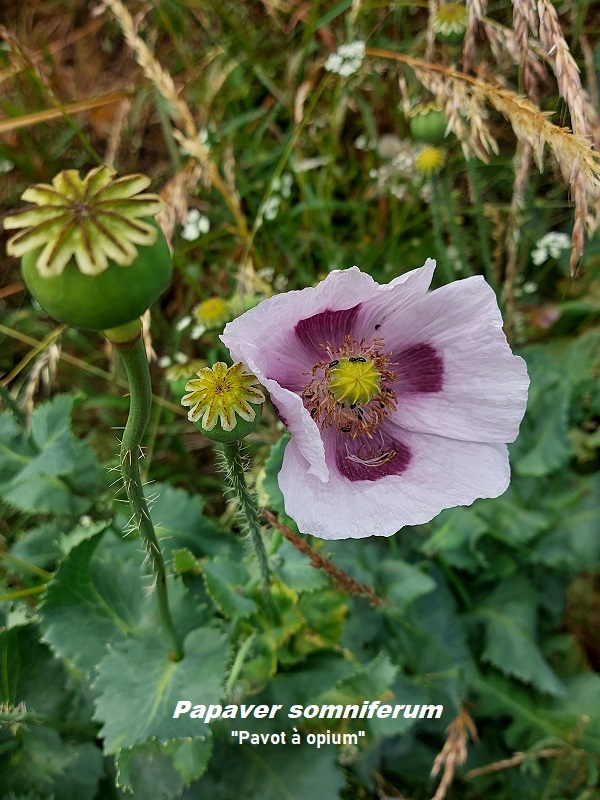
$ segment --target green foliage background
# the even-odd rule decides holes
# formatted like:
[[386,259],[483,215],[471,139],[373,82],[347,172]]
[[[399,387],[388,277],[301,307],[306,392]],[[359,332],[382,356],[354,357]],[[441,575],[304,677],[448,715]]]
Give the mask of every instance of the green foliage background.
[[[526,359],[532,384],[520,438],[510,448],[513,479],[505,496],[446,511],[425,526],[404,529],[391,538],[310,543],[354,579],[372,586],[383,605],[346,593],[278,532],[264,528],[274,580],[268,596],[261,591],[256,561],[240,540],[233,507],[226,502],[210,446],[186,421],[177,399],[182,376],[153,365],[155,402],[144,466],[151,511],[169,566],[175,624],[185,637],[186,659],[169,662],[138,537],[128,530],[128,510],[114,481],[118,432],[128,413],[123,378],[96,336],[57,328],[26,298],[15,263],[2,260],[0,370],[6,378],[0,422],[0,792],[2,800],[95,800],[133,796],[142,800],[260,798],[431,798],[438,783],[429,775],[453,719],[460,719],[469,759],[457,768],[448,798],[596,799],[600,753],[600,354],[598,240],[588,242],[577,283],[568,276],[568,251],[535,266],[530,251],[547,230],[569,231],[572,214],[566,189],[553,169],[531,173],[520,218],[516,276],[505,273],[515,143],[499,116],[491,119],[502,148],[488,163],[465,160],[458,140],[449,135],[442,146],[445,165],[439,175],[392,178],[404,193],[400,200],[373,176],[388,163],[378,147],[357,148],[356,138],[377,144],[383,134],[410,136],[396,87],[403,77],[412,102],[429,99],[408,69],[370,60],[349,80],[322,72],[323,60],[340,43],[359,37],[372,46],[423,56],[427,4],[222,2],[159,0],[142,19],[140,32],[178,84],[208,142],[254,237],[244,242],[222,195],[199,174],[184,201],[210,218],[211,231],[190,243],[174,228],[175,283],[152,315],[152,341],[159,356],[226,361],[216,326],[196,337],[181,323],[200,301],[216,296],[228,301],[232,315],[274,291],[311,286],[331,269],[358,264],[382,283],[437,256],[436,285],[483,272],[499,295],[513,347]],[[15,207],[25,186],[67,167],[86,169],[102,161],[112,140],[118,171],[147,171],[158,190],[190,167],[173,134],[174,111],[137,68],[114,20],[108,13],[89,29],[91,4],[72,0],[67,3],[30,3],[6,13],[7,45],[0,55],[6,93],[0,100],[5,126],[0,156],[14,165],[0,183],[2,211]],[[230,735],[232,720],[206,725],[171,713],[184,697],[199,703],[361,703],[364,699],[445,705],[441,720],[381,719],[361,721],[361,747],[238,746]],[[247,443],[259,502],[290,526],[276,480],[288,436],[270,411]],[[122,116],[58,114],[55,120],[34,125],[25,115],[96,95],[99,87],[122,91],[129,104]],[[581,38],[598,32],[593,6],[572,2],[558,9],[573,25],[572,52],[581,57]],[[511,4],[499,3],[489,12],[499,25],[511,26]],[[539,104],[563,113],[554,85],[546,85]],[[460,56],[449,45],[437,44],[435,59],[449,65]],[[260,733],[290,728],[281,718],[253,723]],[[279,198],[274,219],[255,220],[270,196]],[[490,53],[481,48],[490,81],[501,72]],[[520,69],[503,77],[519,87]],[[296,111],[306,89],[306,118]],[[277,181],[289,173],[288,194]],[[478,731],[468,736],[467,713]],[[600,63],[595,47],[591,75]]]

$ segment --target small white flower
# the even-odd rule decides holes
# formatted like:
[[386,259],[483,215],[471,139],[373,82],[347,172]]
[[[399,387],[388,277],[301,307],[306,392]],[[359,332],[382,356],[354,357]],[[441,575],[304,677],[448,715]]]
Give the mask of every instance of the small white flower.
[[538,287],[537,283],[533,281],[528,281],[523,284],[523,292],[527,294],[532,294],[537,291]]
[[0,173],[7,173],[13,170],[15,166],[13,162],[8,159],[0,159]]
[[187,315],[180,319],[175,326],[175,330],[178,332],[185,330],[190,324],[192,320],[191,316]]
[[282,187],[281,188],[281,193],[282,197],[288,199],[291,195],[291,190],[293,185],[294,179],[291,173],[287,172],[282,175],[281,180]]
[[406,143],[395,134],[388,133],[382,135],[379,139],[376,145],[378,155],[382,158],[390,160],[406,149]]
[[207,216],[202,215],[198,209],[191,208],[188,213],[181,234],[182,238],[188,241],[194,241],[199,238],[201,234],[205,234],[209,232],[210,228],[210,221]]
[[258,277],[269,283],[273,280],[274,272],[274,267],[267,266],[260,269],[257,273]]
[[531,255],[532,261],[534,265],[539,266],[545,262],[548,258],[548,254],[545,250],[535,249]]
[[354,144],[357,150],[371,151],[377,149],[377,140],[369,138],[363,134],[355,140]]
[[180,364],[185,364],[189,360],[187,355],[181,352],[178,352],[174,354],[174,361]]
[[160,369],[165,369],[170,366],[172,362],[170,357],[168,356],[162,356],[158,361],[158,365]]
[[274,195],[267,199],[266,203],[264,205],[262,212],[263,217],[267,220],[273,220],[277,217],[281,200],[280,196]]
[[462,269],[462,263],[458,249],[455,245],[449,245],[446,249],[446,255],[448,260],[452,267],[456,272],[460,272]]
[[571,249],[571,239],[568,234],[557,232],[549,232],[538,241],[531,255],[532,260],[535,265],[539,266],[550,258],[558,259],[563,251]]
[[408,192],[408,187],[405,185],[395,185],[390,187],[389,191],[395,198],[399,200],[403,200],[407,198]]
[[365,42],[357,40],[347,44],[340,45],[335,53],[330,54],[327,59],[324,66],[325,70],[331,72],[347,77],[355,73],[360,69],[365,57]]
[[200,338],[206,330],[206,325],[196,325],[191,329],[190,337],[192,340],[196,340]]
[[296,174],[303,173],[326,165],[332,161],[334,156],[330,155],[305,159],[292,162],[293,169]]
[[273,282],[273,287],[276,292],[284,292],[288,283],[288,277],[282,274],[278,274],[275,278]]

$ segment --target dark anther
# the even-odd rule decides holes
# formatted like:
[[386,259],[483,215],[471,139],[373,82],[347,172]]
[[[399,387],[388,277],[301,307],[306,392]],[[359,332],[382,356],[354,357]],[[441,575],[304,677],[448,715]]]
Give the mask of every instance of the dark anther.
[[314,398],[314,393],[310,392],[311,393],[305,392],[303,396],[304,396],[305,399],[311,399],[313,396]]
[[384,409],[385,407],[385,406],[383,402],[379,402],[379,404],[380,408]]
[[334,367],[338,365],[339,364],[339,360],[334,360],[329,363],[329,367]]
[[381,324],[376,324],[375,326],[375,330],[379,330],[381,328]]
[[351,431],[351,428],[347,426],[343,427],[341,429],[342,432],[347,433]]
[[312,408],[310,412],[311,418],[312,416],[313,420],[317,412],[317,410],[316,408]]
[[350,409],[355,409],[357,404],[355,403],[350,405]]

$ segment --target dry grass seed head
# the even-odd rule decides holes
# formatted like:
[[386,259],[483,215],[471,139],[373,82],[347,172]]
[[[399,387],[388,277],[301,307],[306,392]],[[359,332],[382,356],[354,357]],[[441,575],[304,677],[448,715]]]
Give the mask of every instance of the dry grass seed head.
[[487,0],[466,0],[466,6],[468,14],[468,18],[467,27],[464,38],[462,58],[463,67],[463,71],[467,72],[471,70],[477,61],[476,54],[476,43],[477,33],[481,22],[487,10]]
[[474,741],[478,741],[476,727],[471,717],[465,709],[461,708],[460,712],[447,728],[447,737],[442,749],[435,759],[431,772],[431,777],[437,776],[443,765],[444,771],[440,783],[432,800],[443,800],[453,780],[456,768],[463,765],[466,761],[468,753],[467,744],[469,737]]
[[450,74],[441,74],[430,71],[425,67],[414,67],[417,78],[436,98],[443,107],[448,123],[448,130],[453,132],[460,141],[467,159],[472,151],[483,161],[487,161],[491,152],[498,153],[497,144],[491,132],[486,119],[488,114],[485,104],[485,95],[477,85],[457,80]]

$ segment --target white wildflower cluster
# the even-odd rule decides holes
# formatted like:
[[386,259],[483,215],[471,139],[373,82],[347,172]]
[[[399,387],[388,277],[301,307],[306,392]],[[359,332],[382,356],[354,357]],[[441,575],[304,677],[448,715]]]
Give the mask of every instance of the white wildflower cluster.
[[275,276],[273,283],[273,287],[276,292],[285,292],[288,282],[288,277],[282,274],[279,274]]
[[272,221],[278,216],[279,210],[283,199],[289,199],[294,181],[293,176],[288,171],[281,176],[281,178],[277,177],[273,180],[271,185],[272,193],[263,206],[260,213],[259,225],[265,220]]
[[192,317],[190,315],[186,315],[179,320],[175,325],[175,329],[177,332],[181,332],[188,328],[192,321]]
[[530,295],[535,293],[539,287],[536,281],[526,280],[523,275],[519,275],[516,280],[516,284],[513,290],[513,296],[516,298],[520,298],[524,295]]
[[210,229],[210,221],[207,216],[202,215],[198,209],[190,209],[187,215],[181,234],[183,239],[190,242],[198,239],[200,235],[208,233]]
[[166,369],[174,363],[182,365],[187,363],[189,359],[187,355],[182,352],[176,352],[172,358],[166,355],[159,358],[158,363],[158,367],[162,369]]
[[455,272],[461,272],[463,268],[463,264],[458,248],[454,245],[450,245],[446,247],[446,255],[447,261]]
[[257,277],[263,280],[268,283],[272,283],[274,276],[275,271],[273,266],[267,266],[260,268],[257,272]]
[[409,141],[400,139],[396,134],[391,133],[387,133],[381,135],[374,145],[377,150],[378,155],[385,160],[392,160],[397,156],[408,151]]
[[288,282],[287,276],[280,274],[275,275],[275,269],[271,266],[261,268],[257,273],[257,276],[268,283],[272,285],[275,292],[282,292],[286,289]]
[[367,151],[376,149],[378,146],[377,140],[372,139],[368,137],[364,134],[360,134],[354,141],[354,145],[357,150]]
[[404,200],[408,195],[409,185],[417,179],[415,163],[418,152],[410,140],[402,140],[395,136],[394,142],[386,141],[383,149],[387,157],[385,163],[378,167],[370,170],[369,175],[375,183],[375,190],[378,195],[390,194],[400,200]]
[[272,183],[272,188],[274,192],[279,192],[283,198],[288,199],[291,195],[291,190],[293,183],[293,176],[288,171],[279,178],[275,178]]
[[0,159],[0,173],[7,173],[13,170],[15,166],[13,162],[8,159]]
[[357,72],[360,68],[364,60],[366,47],[363,41],[357,40],[353,42],[339,46],[337,51],[329,55],[324,66],[325,70],[342,76],[347,77]]
[[270,221],[275,220],[278,214],[281,201],[281,197],[275,194],[267,199],[262,209],[262,218]]
[[564,233],[556,232],[550,232],[542,237],[536,244],[531,256],[533,262],[537,267],[545,262],[550,258],[558,259],[563,251],[571,249],[571,240],[570,236]]

